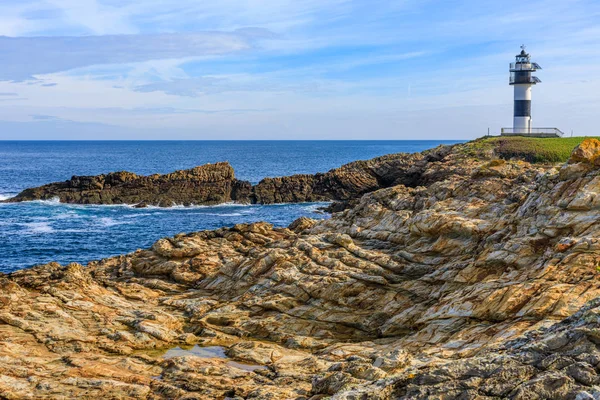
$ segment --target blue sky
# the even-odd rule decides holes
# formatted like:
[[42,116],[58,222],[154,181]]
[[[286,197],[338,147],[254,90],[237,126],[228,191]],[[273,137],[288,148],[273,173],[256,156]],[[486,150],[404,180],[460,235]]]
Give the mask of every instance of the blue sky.
[[533,89],[533,126],[555,127],[580,135],[598,135],[600,100],[600,4],[597,0],[465,1],[400,0],[396,1],[304,0],[224,0],[209,2],[194,0],[0,0],[0,139],[470,139],[512,124],[512,90],[508,85],[508,67],[523,42],[543,69],[538,74],[543,83]]

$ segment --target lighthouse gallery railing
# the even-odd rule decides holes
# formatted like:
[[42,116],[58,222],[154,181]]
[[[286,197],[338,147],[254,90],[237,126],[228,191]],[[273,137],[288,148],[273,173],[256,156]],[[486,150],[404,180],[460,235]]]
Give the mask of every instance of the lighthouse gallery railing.
[[502,128],[500,132],[504,135],[524,135],[522,136],[533,135],[555,137],[562,137],[564,134],[560,129],[556,128]]
[[512,62],[514,63],[510,63],[510,70],[511,72],[524,71],[534,71],[542,69],[540,65],[537,63],[533,62],[526,64],[520,63],[516,63]]
[[509,83],[512,84],[526,84],[530,83],[532,84],[541,83],[541,80],[535,76],[525,77],[520,76],[516,77],[512,74],[511,74],[509,79]]

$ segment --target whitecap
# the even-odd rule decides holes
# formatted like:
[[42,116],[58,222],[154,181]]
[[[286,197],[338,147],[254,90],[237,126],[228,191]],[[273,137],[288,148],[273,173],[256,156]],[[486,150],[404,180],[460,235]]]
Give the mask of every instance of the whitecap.
[[245,215],[242,213],[202,213],[197,215],[211,216],[228,217],[236,217]]
[[121,218],[132,219],[146,216],[150,216],[160,214],[158,213],[140,213],[138,214],[129,214],[121,216]]
[[59,197],[54,197],[54,198],[47,200],[37,200],[33,201],[33,202],[46,205],[50,205],[54,206],[63,204],[60,201]]
[[118,225],[129,224],[132,222],[118,221],[109,217],[100,217],[102,218],[98,218],[98,222],[101,226],[108,227],[116,226]]
[[[16,196],[16,194],[8,193],[4,193],[0,194],[0,202],[6,200],[7,200]],[[0,204],[1,205],[5,204],[3,203],[4,204]]]
[[[38,200],[26,201],[22,203],[35,203],[44,205],[59,206],[74,209],[91,209],[98,208],[102,209],[111,208],[125,208],[138,210],[137,204],[88,204],[62,203],[58,197],[46,200]],[[203,209],[220,208],[237,207],[241,207],[245,208],[250,207],[259,207],[263,205],[240,203],[233,202],[228,202],[224,203],[211,205],[199,205],[193,204],[189,205],[177,204],[173,204],[167,207],[163,207],[155,205],[147,205],[142,209],[151,211],[158,210],[171,210],[176,211],[180,210]],[[0,195],[0,200],[7,199],[13,197],[15,195]],[[282,203],[274,205],[290,204],[294,204],[292,203]]]
[[60,230],[60,233],[101,233],[104,231],[96,229],[77,229],[71,228],[69,229],[64,229]]
[[48,222],[32,222],[28,223],[19,224],[27,228],[22,231],[22,233],[27,234],[45,234],[52,233],[56,232]]
[[302,207],[302,209],[308,212],[314,212],[319,211],[320,208],[323,208],[323,205],[317,204],[312,204],[310,205],[309,205]]
[[100,209],[107,208],[111,209],[122,208],[132,209],[135,208],[136,204],[70,204],[68,205],[74,208],[98,208]]
[[59,197],[55,197],[47,200],[36,200],[21,202],[24,203],[30,203],[46,205],[53,206],[60,206],[69,209],[79,209],[110,208],[134,208],[135,204],[87,204],[65,203],[61,202]]
[[54,215],[50,218],[53,220],[67,220],[78,219],[82,219],[83,217],[75,212],[71,211],[67,211],[56,215]]
[[257,207],[258,205],[253,204],[230,202],[218,204],[212,205],[198,205],[192,204],[190,205],[174,204],[168,207],[162,207],[154,205],[150,205],[146,207],[146,209],[159,210],[170,210],[174,211],[181,210],[206,209],[220,208],[239,207]]
[[[148,205],[142,208],[137,207],[137,203],[129,204],[84,204],[62,203],[61,204],[57,198],[52,200],[52,204],[57,204],[57,203],[70,208],[81,209],[92,209],[97,208],[101,209],[112,208],[125,208],[142,211],[143,210],[154,212],[156,210],[166,211],[173,210],[171,211],[198,209],[206,209],[226,207],[255,207],[258,205],[241,203],[229,202],[213,205],[197,205],[193,204],[189,205],[177,204],[175,203],[170,206],[165,207],[154,205]],[[49,202],[45,200],[38,201],[35,202]]]

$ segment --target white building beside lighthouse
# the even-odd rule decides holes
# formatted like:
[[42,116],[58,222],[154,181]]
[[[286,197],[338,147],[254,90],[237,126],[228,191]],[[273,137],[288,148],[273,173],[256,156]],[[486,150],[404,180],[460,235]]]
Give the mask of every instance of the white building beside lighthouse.
[[520,53],[516,55],[516,61],[510,64],[510,77],[509,84],[514,87],[514,101],[513,128],[502,128],[502,135],[534,136],[539,137],[551,137],[562,136],[562,132],[556,128],[533,128],[531,115],[532,105],[532,87],[541,82],[541,80],[532,74],[541,68],[539,64],[531,61],[531,56],[525,50],[525,46],[523,45]]

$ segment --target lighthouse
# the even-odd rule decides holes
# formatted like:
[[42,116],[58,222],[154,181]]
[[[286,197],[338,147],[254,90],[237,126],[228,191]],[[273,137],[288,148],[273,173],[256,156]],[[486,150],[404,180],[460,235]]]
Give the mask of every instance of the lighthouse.
[[536,77],[531,74],[542,68],[536,63],[531,61],[531,56],[525,50],[525,46],[522,44],[520,53],[516,55],[516,62],[510,64],[510,85],[514,86],[514,109],[513,134],[532,134],[531,115],[531,105],[532,87],[541,81]]
[[513,128],[501,128],[501,135],[506,136],[558,137],[560,137],[565,134],[558,128],[532,128],[531,109],[532,87],[542,81],[532,74],[541,68],[539,64],[531,61],[531,56],[525,50],[525,46],[522,44],[520,53],[516,55],[516,61],[510,64],[510,77],[509,84],[514,87],[514,101]]

